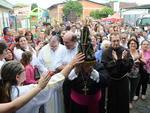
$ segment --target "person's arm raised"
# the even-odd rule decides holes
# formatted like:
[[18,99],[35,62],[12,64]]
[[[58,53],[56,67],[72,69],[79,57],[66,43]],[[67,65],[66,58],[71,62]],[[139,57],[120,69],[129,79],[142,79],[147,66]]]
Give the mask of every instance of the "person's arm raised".
[[17,98],[11,102],[2,104],[0,104],[0,113],[7,113],[14,112],[19,109],[27,103],[35,96],[43,89],[45,88],[47,84],[51,77],[49,72],[46,76],[42,76],[39,81],[36,87],[34,88],[29,92],[28,93],[21,96]]
[[71,61],[70,63],[66,65],[62,71],[58,73],[53,75],[50,80],[48,84],[47,88],[55,88],[59,87],[61,81],[62,83],[64,79],[66,79],[64,78],[68,76],[71,71],[74,67],[75,66],[78,64],[85,62],[84,61],[85,55],[81,53],[78,53]]
[[65,66],[65,68],[59,73],[62,73],[66,78],[70,72],[74,67],[75,66],[79,64],[84,62],[85,55],[81,53],[78,53],[72,60],[69,64]]

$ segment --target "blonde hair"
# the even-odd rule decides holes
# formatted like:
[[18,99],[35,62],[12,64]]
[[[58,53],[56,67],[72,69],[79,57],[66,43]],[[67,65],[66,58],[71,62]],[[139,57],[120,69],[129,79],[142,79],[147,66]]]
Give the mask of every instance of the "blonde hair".
[[101,45],[101,49],[106,49],[106,46],[105,48],[106,44],[110,45],[112,43],[110,41],[105,39],[105,40],[102,41]]

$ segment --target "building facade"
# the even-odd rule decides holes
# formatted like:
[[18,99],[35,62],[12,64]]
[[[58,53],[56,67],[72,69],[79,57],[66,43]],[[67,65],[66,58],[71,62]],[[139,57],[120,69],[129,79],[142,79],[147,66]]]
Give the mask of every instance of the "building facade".
[[3,28],[5,27],[9,27],[10,26],[10,22],[9,17],[10,11],[14,10],[13,9],[13,5],[8,2],[4,0],[0,0],[0,36],[2,36]]
[[[90,16],[91,11],[95,10],[99,10],[106,6],[107,5],[95,2],[88,0],[77,0],[82,4],[83,8],[83,11],[81,19],[82,17],[83,19]],[[62,22],[63,16],[64,16],[63,13],[63,8],[65,4],[66,3],[61,3],[53,5],[48,8],[49,10],[49,15],[51,18],[52,22],[55,20],[59,21],[57,22]]]

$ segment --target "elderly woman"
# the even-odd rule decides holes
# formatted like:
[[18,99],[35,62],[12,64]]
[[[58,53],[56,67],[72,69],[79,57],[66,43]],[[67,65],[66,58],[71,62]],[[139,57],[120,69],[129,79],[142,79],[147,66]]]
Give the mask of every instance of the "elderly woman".
[[139,98],[140,90],[141,86],[142,88],[141,97],[144,101],[146,98],[147,84],[148,84],[150,69],[150,42],[146,40],[145,40],[141,42],[141,59],[143,62],[143,64],[140,68],[141,79],[140,79],[136,92],[136,97],[135,95],[134,100],[137,100]]
[[130,109],[133,108],[132,104],[133,98],[135,94],[136,89],[138,85],[140,79],[140,75],[139,70],[140,70],[140,66],[142,63],[142,61],[140,59],[140,53],[138,49],[139,48],[139,44],[137,40],[133,39],[130,39],[128,43],[127,44],[128,47],[131,55],[133,59],[134,63],[128,77],[129,77],[129,85],[130,83],[129,88],[130,86],[129,91],[130,89],[129,93],[129,97],[130,95],[129,100],[129,107]]

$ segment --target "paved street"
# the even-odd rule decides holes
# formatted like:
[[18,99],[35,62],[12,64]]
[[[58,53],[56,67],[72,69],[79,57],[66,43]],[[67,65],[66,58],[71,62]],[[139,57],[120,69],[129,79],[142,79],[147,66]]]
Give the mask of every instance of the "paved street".
[[150,113],[150,85],[149,83],[147,95],[146,101],[145,99],[144,101],[140,99],[137,101],[135,101],[133,105],[134,105],[134,107],[131,111],[130,113]]

